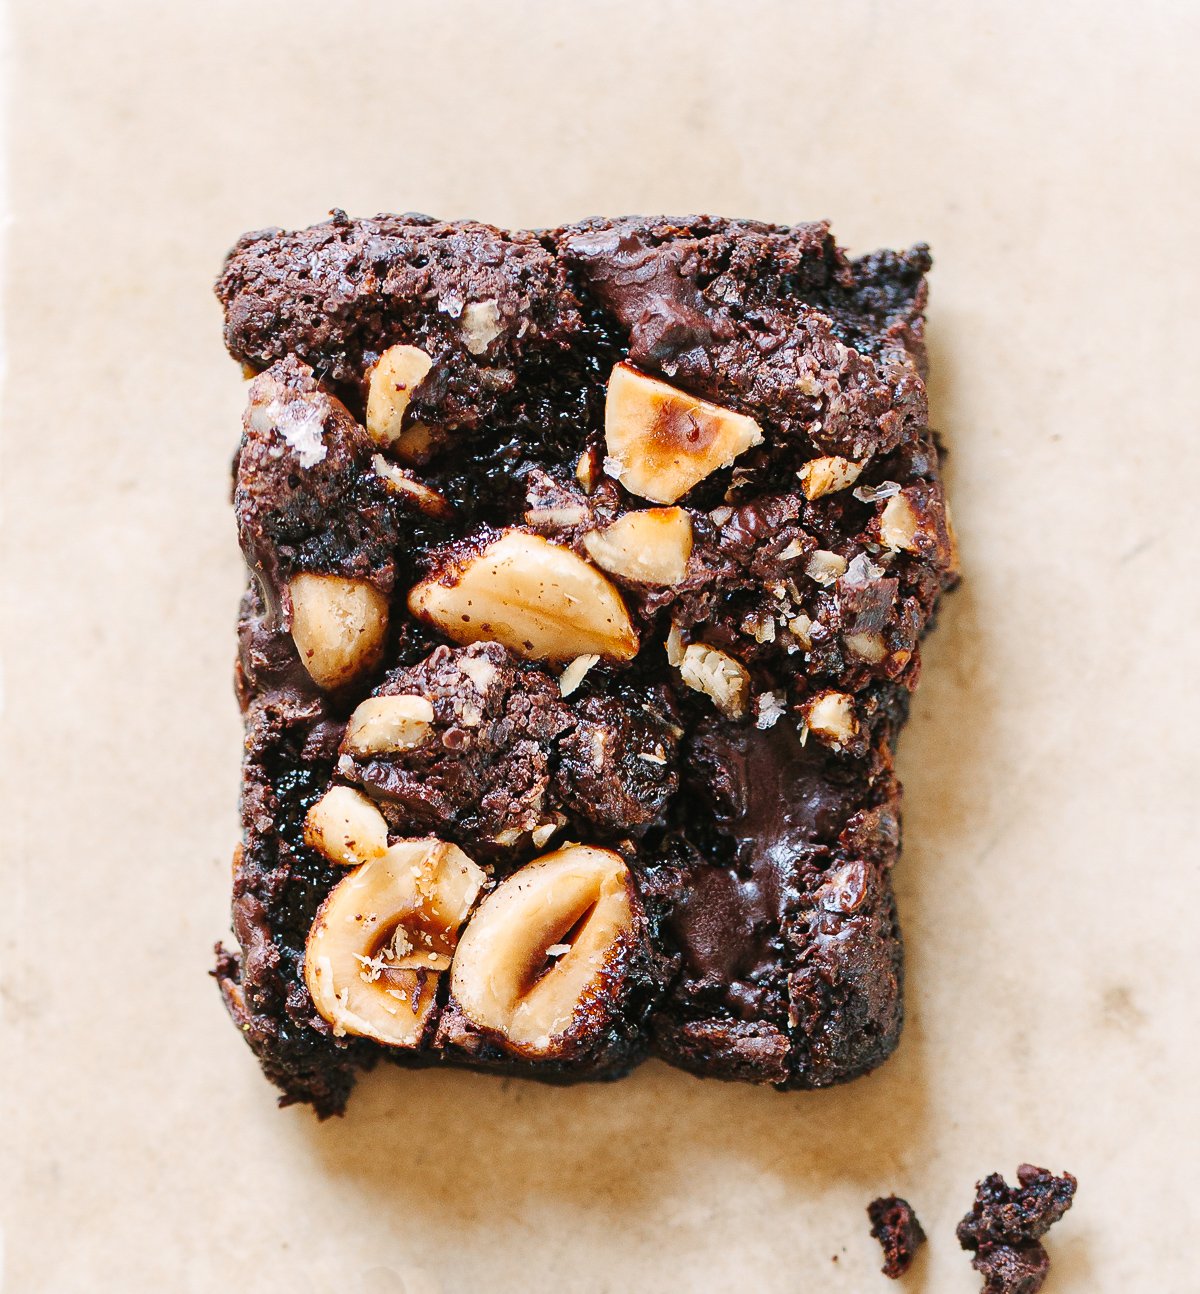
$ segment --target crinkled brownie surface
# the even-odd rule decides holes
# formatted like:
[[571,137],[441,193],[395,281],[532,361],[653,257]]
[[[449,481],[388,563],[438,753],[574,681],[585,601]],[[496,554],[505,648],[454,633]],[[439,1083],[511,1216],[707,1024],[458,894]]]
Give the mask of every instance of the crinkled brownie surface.
[[900,838],[892,746],[920,671],[920,641],[957,565],[924,390],[925,247],[847,259],[823,223],[788,227],[713,218],[593,220],[547,232],[515,232],[412,215],[353,220],[338,212],[313,229],[249,233],[231,251],[217,285],[228,349],[252,377],[236,469],[235,513],[251,578],[239,619],[238,693],[246,720],[242,840],[233,863],[234,950],[219,949],[217,975],[228,1008],[284,1099],[340,1112],[358,1071],[382,1057],[404,1064],[456,1063],[556,1080],[617,1077],[650,1053],[702,1075],[820,1088],[870,1070],[893,1050],[901,1027],[901,947],[890,878]]

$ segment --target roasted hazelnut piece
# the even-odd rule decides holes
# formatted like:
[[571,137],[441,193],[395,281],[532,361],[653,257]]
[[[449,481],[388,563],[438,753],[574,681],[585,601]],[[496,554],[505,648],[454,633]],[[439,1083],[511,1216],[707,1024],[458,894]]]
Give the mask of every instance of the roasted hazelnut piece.
[[849,487],[857,480],[865,464],[837,456],[822,456],[808,461],[797,472],[805,498],[811,501]]
[[605,571],[629,580],[661,587],[670,587],[683,581],[693,546],[692,522],[688,513],[682,508],[668,506],[627,513],[602,531],[592,531],[584,536],[583,545],[592,561]]
[[917,482],[906,487],[888,499],[878,518],[880,540],[888,548],[913,554],[933,563],[941,570],[951,573],[957,570],[957,550],[945,498],[938,483]]
[[731,718],[741,717],[745,713],[749,695],[750,676],[740,662],[722,651],[702,643],[687,645],[678,661],[678,667],[682,681],[691,689],[707,695],[721,713]]
[[470,354],[477,357],[485,354],[491,344],[504,330],[497,301],[493,300],[466,303],[460,318],[460,327],[464,345]]
[[367,698],[354,711],[347,726],[343,747],[354,755],[367,756],[410,749],[420,745],[426,738],[435,716],[433,706],[426,697],[414,695],[385,695]]
[[753,419],[687,394],[622,362],[613,369],[607,387],[605,421],[607,455],[605,470],[632,493],[656,503],[672,504],[716,470],[730,466],[741,453],[764,440],[760,426]]
[[637,906],[629,870],[619,855],[603,849],[571,844],[517,870],[486,898],[464,931],[451,970],[451,999],[466,1018],[511,1054],[530,1059],[568,1060],[584,1051],[604,1032],[620,997],[637,941],[635,930]]
[[902,492],[889,498],[880,515],[879,526],[881,542],[890,549],[900,551],[917,551],[916,537],[919,532],[919,518],[909,497]]
[[369,581],[322,574],[303,573],[294,576],[289,585],[292,614],[292,635],[302,662],[319,687],[329,690],[347,683],[377,663],[381,654],[388,623],[388,601]]
[[332,890],[319,910],[308,935],[304,963],[305,980],[316,1008],[338,1036],[353,1034],[398,1047],[415,1048],[422,1042],[434,1008],[438,976],[449,967],[460,929],[485,880],[485,874],[459,848],[432,838],[401,841],[351,873]]
[[850,695],[832,690],[824,690],[803,705],[803,714],[807,725],[812,734],[835,750],[846,748],[860,732],[853,699]]
[[358,866],[384,854],[387,849],[387,824],[379,810],[367,796],[349,786],[333,786],[310,808],[304,821],[304,841],[337,865]]
[[432,359],[426,352],[412,345],[395,345],[386,349],[369,373],[366,418],[367,431],[376,442],[386,447],[394,446],[405,433],[404,417],[414,391],[428,374],[432,366]]
[[410,591],[408,605],[413,614],[432,623],[448,637],[461,644],[492,640],[527,658],[563,662],[594,653],[615,660],[629,660],[638,652],[638,638],[620,594],[608,578],[571,550],[524,531],[510,530],[480,551],[473,552],[436,577],[421,582]]
[[405,499],[426,515],[442,520],[450,519],[454,514],[453,506],[442,493],[420,481],[410,472],[388,463],[382,454],[375,454],[372,459],[372,467],[374,471],[393,493]]

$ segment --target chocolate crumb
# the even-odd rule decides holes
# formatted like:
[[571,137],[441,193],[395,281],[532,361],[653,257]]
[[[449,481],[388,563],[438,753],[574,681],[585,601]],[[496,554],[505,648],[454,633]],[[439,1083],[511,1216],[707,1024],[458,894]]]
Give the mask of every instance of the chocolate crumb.
[[974,1206],[958,1225],[956,1235],[962,1248],[973,1253],[972,1264],[984,1277],[983,1294],[1038,1294],[1049,1268],[1049,1257],[1040,1240],[1071,1206],[1077,1186],[1076,1178],[1068,1172],[1059,1177],[1027,1163],[1018,1167],[1018,1188],[1010,1187],[1000,1174],[993,1173],[977,1184]]
[[898,1279],[909,1270],[918,1248],[926,1242],[926,1235],[911,1205],[902,1197],[891,1196],[874,1199],[866,1208],[871,1224],[871,1235],[881,1244],[885,1259],[881,1272],[891,1279]]

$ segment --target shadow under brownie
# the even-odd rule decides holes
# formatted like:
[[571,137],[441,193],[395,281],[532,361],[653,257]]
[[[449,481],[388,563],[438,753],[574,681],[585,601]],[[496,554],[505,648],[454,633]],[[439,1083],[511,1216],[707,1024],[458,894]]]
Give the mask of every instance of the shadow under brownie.
[[926,249],[847,260],[823,224],[783,227],[707,218],[601,220],[529,234],[405,215],[353,221],[338,212],[311,230],[249,234],[233,249],[218,284],[230,353],[254,374],[236,471],[235,512],[251,578],[239,623],[238,690],[246,721],[242,839],[234,864],[234,951],[219,950],[217,976],[231,1013],[284,1098],[339,1112],[360,1069],[383,1057],[404,1064],[457,1063],[554,1080],[618,1077],[650,1053],[701,1074],[805,1088],[845,1081],[883,1061],[900,1035],[902,960],[890,876],[900,842],[892,746],[920,671],[920,640],[957,565],[922,381]]

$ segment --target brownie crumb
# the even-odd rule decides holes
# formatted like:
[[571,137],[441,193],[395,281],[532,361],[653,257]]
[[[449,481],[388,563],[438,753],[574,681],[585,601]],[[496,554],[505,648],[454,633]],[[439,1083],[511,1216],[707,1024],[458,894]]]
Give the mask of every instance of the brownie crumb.
[[971,1210],[958,1225],[956,1234],[962,1249],[973,1252],[972,1266],[985,1277],[981,1294],[1038,1294],[1049,1268],[1049,1256],[1040,1241],[1051,1226],[1071,1207],[1077,1185],[1076,1177],[1066,1172],[1061,1177],[1027,1163],[1018,1168],[1018,1188],[1010,1187],[1000,1174],[993,1173],[977,1184],[975,1200]]
[[871,1224],[871,1234],[881,1245],[885,1258],[882,1273],[892,1279],[898,1279],[908,1271],[920,1246],[926,1242],[926,1236],[912,1206],[902,1197],[891,1196],[874,1199],[866,1208]]

